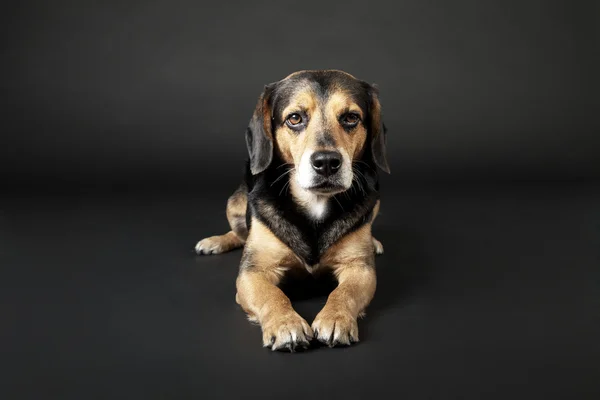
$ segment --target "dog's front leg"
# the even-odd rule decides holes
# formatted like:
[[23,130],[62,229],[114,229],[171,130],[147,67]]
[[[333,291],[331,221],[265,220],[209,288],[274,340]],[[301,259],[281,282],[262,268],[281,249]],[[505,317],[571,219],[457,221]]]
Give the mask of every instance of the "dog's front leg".
[[357,319],[363,312],[374,296],[376,285],[376,276],[370,226],[365,226],[346,237],[328,251],[323,261],[332,267],[339,283],[336,289],[331,292],[325,305],[313,322],[312,326],[316,339],[330,346],[334,346],[338,344],[348,345],[359,340]]
[[248,315],[250,320],[260,324],[263,335],[263,345],[274,350],[286,350],[293,351],[298,347],[308,347],[313,335],[312,330],[309,325],[293,308],[290,300],[277,285],[287,269],[296,265],[298,261],[289,248],[281,242],[263,225],[254,219],[245,249],[239,274],[236,283],[237,291],[236,300]]

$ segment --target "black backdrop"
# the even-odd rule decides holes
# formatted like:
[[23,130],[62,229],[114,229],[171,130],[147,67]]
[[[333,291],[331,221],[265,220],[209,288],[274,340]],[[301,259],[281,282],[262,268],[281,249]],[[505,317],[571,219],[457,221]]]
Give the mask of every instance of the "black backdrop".
[[56,182],[95,184],[114,183],[213,183],[236,178],[245,152],[243,133],[263,84],[279,79],[296,70],[330,68],[346,70],[360,78],[380,85],[386,121],[390,131],[390,158],[395,176],[420,179],[504,176],[564,178],[597,175],[600,170],[598,100],[599,41],[598,6],[591,2],[522,1],[453,1],[238,2],[158,1],[100,2],[59,0],[51,2],[20,2],[4,15],[1,77],[3,104],[1,160],[3,173],[24,184]]
[[[600,286],[600,126],[598,92],[600,27],[598,2],[552,1],[307,1],[119,1],[20,1],[1,7],[0,87],[0,315],[0,399],[186,398],[373,399],[394,397],[412,399],[600,399]],[[212,257],[196,257],[192,248],[200,238],[226,232],[225,200],[238,184],[246,152],[243,133],[262,87],[298,69],[337,68],[379,85],[389,138],[390,176],[383,176],[381,214],[374,224],[374,235],[384,244],[385,254],[377,259],[378,292],[359,326],[361,343],[347,349],[314,348],[302,354],[273,353],[261,347],[260,329],[249,324],[234,300],[239,251]],[[310,323],[323,306],[332,283],[309,280],[285,287],[299,313]]]

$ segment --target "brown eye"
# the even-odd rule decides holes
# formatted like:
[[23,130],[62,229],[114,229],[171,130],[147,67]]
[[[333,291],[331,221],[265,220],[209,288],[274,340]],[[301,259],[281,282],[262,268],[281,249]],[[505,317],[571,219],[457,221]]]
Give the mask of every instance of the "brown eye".
[[353,127],[353,126],[357,125],[360,120],[360,118],[357,114],[349,113],[342,116],[341,120],[342,124],[343,124],[349,127]]
[[295,113],[289,115],[286,121],[288,124],[289,125],[294,126],[299,124],[302,122],[302,118],[299,114]]

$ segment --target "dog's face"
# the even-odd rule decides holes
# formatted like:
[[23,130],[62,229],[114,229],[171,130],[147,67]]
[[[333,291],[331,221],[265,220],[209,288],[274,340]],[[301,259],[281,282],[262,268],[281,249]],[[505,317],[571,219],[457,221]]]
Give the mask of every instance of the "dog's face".
[[351,187],[354,177],[354,163],[364,157],[366,152],[383,171],[389,172],[385,151],[384,129],[381,120],[381,109],[377,96],[377,91],[374,87],[343,72],[331,71],[303,71],[295,73],[282,80],[266,86],[247,131],[247,142],[250,155],[252,173],[257,174],[269,167],[275,151],[279,158],[293,167],[291,178],[301,190],[320,195],[331,195],[345,191]]

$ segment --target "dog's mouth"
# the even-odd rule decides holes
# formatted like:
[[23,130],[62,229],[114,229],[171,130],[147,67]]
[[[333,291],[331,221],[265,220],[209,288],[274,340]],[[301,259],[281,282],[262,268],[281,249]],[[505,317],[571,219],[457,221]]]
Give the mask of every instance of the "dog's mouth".
[[306,189],[316,194],[325,195],[331,195],[343,192],[348,189],[339,183],[326,180],[322,181],[317,183]]

